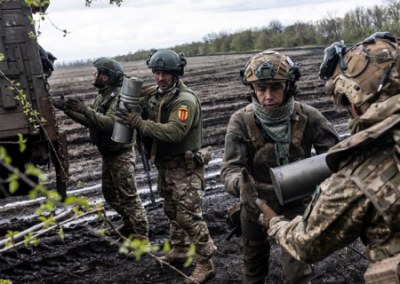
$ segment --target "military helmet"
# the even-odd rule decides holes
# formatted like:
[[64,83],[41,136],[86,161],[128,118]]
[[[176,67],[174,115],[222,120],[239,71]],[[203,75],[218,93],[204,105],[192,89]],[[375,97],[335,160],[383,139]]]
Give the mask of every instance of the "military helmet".
[[116,86],[122,86],[123,81],[124,77],[124,71],[120,63],[113,59],[105,57],[101,57],[94,62],[94,66],[98,69],[99,73],[104,74],[109,76],[109,78],[108,82],[104,82],[105,85]]
[[326,85],[326,93],[332,97],[334,104],[339,105],[345,105],[350,102],[356,106],[360,106],[367,102],[383,101],[392,95],[398,94],[400,90],[400,69],[399,46],[395,38],[391,39],[370,37],[362,42],[357,44],[341,55],[342,59],[336,63],[336,67],[330,76],[327,76],[329,80]]
[[154,71],[158,70],[165,71],[169,72],[176,76],[182,76],[184,73],[184,68],[187,62],[184,54],[182,53],[177,54],[176,52],[169,50],[159,50],[150,54],[148,59],[146,63],[147,63],[148,67]]
[[289,57],[282,54],[278,52],[271,50],[267,50],[253,56],[247,63],[244,68],[240,68],[240,75],[241,75],[243,84],[247,85],[261,83],[272,83],[289,81],[296,82],[301,76],[301,74],[298,65],[292,61]]

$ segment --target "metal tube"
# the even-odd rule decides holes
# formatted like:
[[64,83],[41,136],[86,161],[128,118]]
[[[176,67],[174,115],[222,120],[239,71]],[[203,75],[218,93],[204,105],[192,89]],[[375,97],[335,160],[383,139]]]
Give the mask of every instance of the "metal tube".
[[[138,111],[139,109],[139,101],[143,80],[136,78],[133,77],[129,78],[125,78],[121,90],[121,94],[119,107],[126,110],[125,105],[124,107],[124,102],[128,104],[133,110]],[[121,124],[115,120],[114,127],[111,139],[116,142],[123,143],[129,143],[133,142],[134,129],[130,128],[125,125]]]
[[[119,123],[115,121],[112,135],[111,139],[116,142],[123,143],[132,143],[133,139],[134,129],[131,128],[123,124]],[[119,107],[126,110],[126,108],[123,103],[122,100],[119,105]]]
[[326,163],[326,153],[278,167],[270,169],[270,173],[274,190],[280,204],[283,205],[306,198],[314,193],[318,185],[332,174]]

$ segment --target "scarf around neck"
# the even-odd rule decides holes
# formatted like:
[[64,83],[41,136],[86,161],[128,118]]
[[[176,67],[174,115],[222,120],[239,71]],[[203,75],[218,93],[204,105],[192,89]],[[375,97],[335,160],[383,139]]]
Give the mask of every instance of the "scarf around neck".
[[277,159],[277,165],[283,165],[288,163],[289,149],[291,142],[291,138],[290,119],[292,115],[294,108],[294,97],[291,95],[287,102],[279,107],[270,109],[263,106],[259,103],[257,99],[253,96],[252,98],[253,110],[256,117],[260,120],[262,128],[262,134],[263,140],[271,141],[275,142],[275,152]]

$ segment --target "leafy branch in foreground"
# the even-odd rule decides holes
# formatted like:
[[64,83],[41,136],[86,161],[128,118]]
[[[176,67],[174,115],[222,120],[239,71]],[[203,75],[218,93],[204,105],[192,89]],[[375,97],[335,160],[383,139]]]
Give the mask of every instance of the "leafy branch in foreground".
[[[141,240],[135,239],[133,234],[128,239],[120,234],[107,216],[102,204],[91,206],[88,199],[80,196],[70,196],[62,203],[60,202],[61,198],[57,192],[47,190],[42,184],[46,179],[40,170],[31,165],[27,165],[25,173],[19,172],[10,164],[11,160],[7,154],[5,148],[0,145],[0,165],[10,171],[14,181],[22,179],[33,187],[29,194],[30,199],[35,199],[39,193],[45,196],[46,198],[36,212],[41,223],[38,224],[21,232],[9,230],[4,240],[0,241],[0,253],[22,246],[37,245],[40,241],[40,237],[54,230],[58,230],[57,234],[63,239],[64,237],[64,231],[63,227],[69,223],[81,220],[90,215],[96,215],[98,219],[103,221],[102,225],[97,230],[86,223],[83,225],[87,230],[96,234],[108,242],[119,247],[119,252],[125,254],[129,257],[133,257],[137,260],[140,260],[142,256],[146,254],[156,260],[161,266],[166,265],[188,279],[191,279],[175,267],[168,263],[163,261],[152,252],[160,250],[159,246],[152,245],[146,240]],[[190,265],[195,254],[195,248],[192,244],[185,267]],[[56,204],[57,205],[66,209],[55,217],[54,213]],[[25,175],[28,174],[39,177],[39,184],[36,184]],[[162,252],[166,253],[170,251],[170,244],[165,240]],[[112,239],[106,235],[110,230],[120,238],[116,240]],[[0,280],[0,283],[12,283],[7,280]],[[104,227],[108,224],[109,228]],[[14,187],[18,188],[18,184]]]

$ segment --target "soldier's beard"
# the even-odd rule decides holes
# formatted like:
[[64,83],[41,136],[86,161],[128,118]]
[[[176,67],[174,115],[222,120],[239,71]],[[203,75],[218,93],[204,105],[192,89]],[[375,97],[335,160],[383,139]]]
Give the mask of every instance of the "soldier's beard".
[[105,85],[103,81],[99,81],[101,80],[100,75],[101,74],[98,74],[96,80],[93,84],[93,86],[99,89],[101,89],[105,88]]

